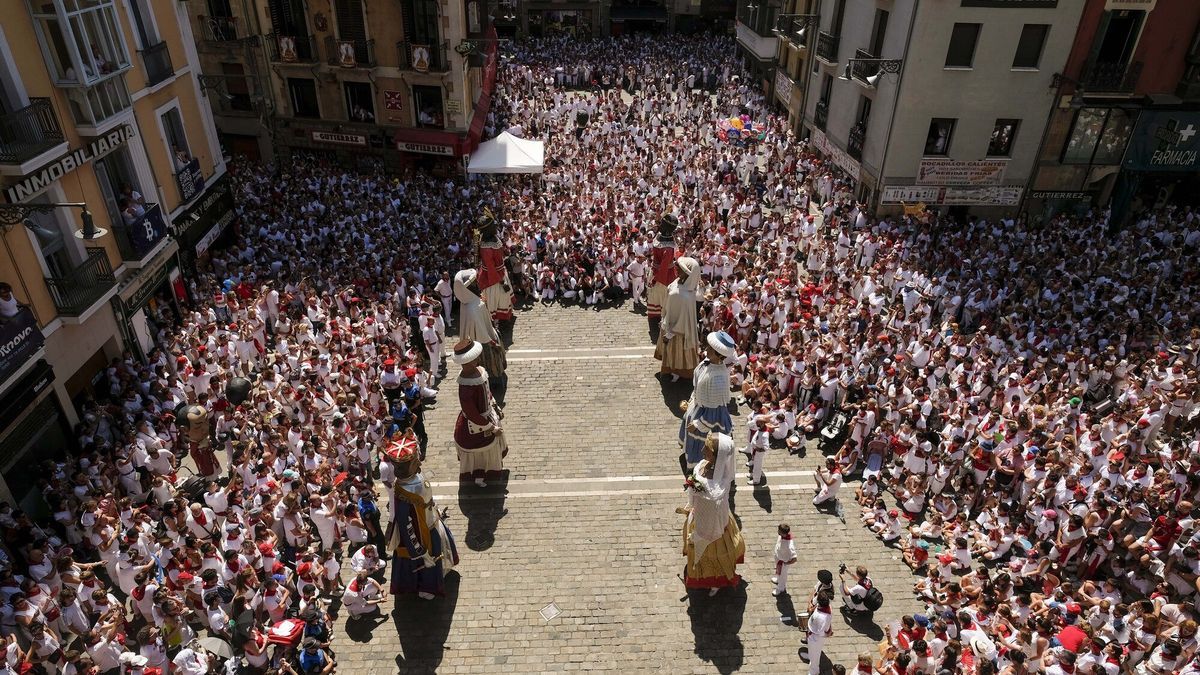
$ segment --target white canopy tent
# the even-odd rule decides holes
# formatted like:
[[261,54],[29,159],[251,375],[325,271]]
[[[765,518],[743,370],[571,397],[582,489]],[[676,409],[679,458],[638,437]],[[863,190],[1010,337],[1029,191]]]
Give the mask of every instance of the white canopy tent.
[[494,139],[481,143],[471,155],[467,169],[468,173],[542,173],[544,160],[544,142],[522,139],[504,131]]

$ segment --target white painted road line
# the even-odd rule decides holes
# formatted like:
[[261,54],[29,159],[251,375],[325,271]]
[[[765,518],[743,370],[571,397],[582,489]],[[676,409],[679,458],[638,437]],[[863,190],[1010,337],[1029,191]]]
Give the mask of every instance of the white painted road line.
[[518,362],[551,361],[588,360],[629,359],[646,359],[654,357],[652,353],[645,354],[597,354],[574,356],[552,356],[530,357],[511,357],[506,360],[510,363]]

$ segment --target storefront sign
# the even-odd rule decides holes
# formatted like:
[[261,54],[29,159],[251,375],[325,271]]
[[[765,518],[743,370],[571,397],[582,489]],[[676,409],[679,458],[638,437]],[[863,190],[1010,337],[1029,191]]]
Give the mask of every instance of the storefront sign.
[[190,202],[193,198],[203,190],[204,180],[198,159],[193,158],[176,175],[177,183],[180,190],[181,200],[184,203]]
[[340,133],[320,131],[312,131],[310,135],[313,141],[318,142],[334,144],[363,146],[367,146],[367,139],[365,135]]
[[123,305],[123,312],[128,315],[145,305],[150,298],[167,278],[169,269],[174,267],[175,255],[178,250],[178,245],[173,242],[161,251],[143,268],[119,291],[118,297]]
[[1007,160],[960,161],[941,158],[924,158],[920,162],[916,183],[924,185],[999,185],[1003,179],[1007,164]]
[[990,8],[1042,8],[1051,9],[1057,6],[1058,0],[962,0],[961,7],[967,7]]
[[886,186],[881,193],[881,204],[909,204],[921,202],[931,205],[1005,206],[1015,206],[1019,204],[1023,188],[1014,186],[963,187],[956,186]]
[[1059,191],[1033,191],[1028,195],[1032,199],[1057,200],[1090,200],[1092,197],[1091,193],[1085,192]]
[[446,156],[452,156],[456,153],[452,146],[419,143],[402,141],[396,143],[397,150],[408,152]]
[[811,145],[832,161],[855,181],[860,180],[861,165],[845,151],[833,144],[823,132],[813,128],[811,138]]
[[1166,171],[1173,172],[1200,170],[1200,112],[1152,111],[1142,111],[1130,140],[1123,164],[1125,168],[1142,171]]
[[995,187],[947,187],[940,204],[949,205],[1005,206],[1017,206],[1020,202],[1024,187],[993,186]]
[[937,187],[913,186],[886,186],[881,193],[881,204],[899,204],[904,203],[909,204],[919,202],[938,203],[941,194],[941,188]]
[[9,188],[6,194],[10,203],[18,203],[37,195],[63,176],[112,151],[134,137],[135,131],[131,125],[126,125],[107,134],[88,145],[74,150],[47,166],[38,173],[27,177],[20,182]]
[[1157,0],[1106,0],[1105,11],[1128,10],[1135,10],[1148,11],[1153,10],[1156,4]]
[[786,105],[790,105],[792,95],[794,88],[794,84],[783,69],[780,68],[776,70],[775,79],[775,92],[778,99]]
[[175,236],[179,238],[182,246],[193,246],[197,256],[202,254],[233,220],[235,215],[233,198],[228,174],[224,174],[210,185],[203,195],[191,209],[181,214],[174,219]]
[[0,381],[4,381],[23,365],[28,359],[44,345],[46,339],[38,326],[32,311],[27,306],[18,310],[18,314],[0,325]]

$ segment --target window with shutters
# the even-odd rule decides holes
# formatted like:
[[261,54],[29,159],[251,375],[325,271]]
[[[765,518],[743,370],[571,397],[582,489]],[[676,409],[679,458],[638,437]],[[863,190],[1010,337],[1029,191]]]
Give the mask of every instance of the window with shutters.
[[367,51],[367,37],[362,0],[336,0],[335,5],[338,41],[349,41],[354,44],[356,60],[360,65],[370,61]]
[[408,43],[433,46],[439,45],[441,41],[438,23],[438,5],[436,0],[403,0],[404,35]]
[[276,34],[295,37],[307,37],[309,33],[307,27],[302,0],[269,0],[269,11],[273,29]]

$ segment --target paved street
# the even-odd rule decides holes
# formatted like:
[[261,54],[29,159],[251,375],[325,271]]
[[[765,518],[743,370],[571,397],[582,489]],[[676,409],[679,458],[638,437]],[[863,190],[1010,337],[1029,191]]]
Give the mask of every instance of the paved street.
[[[766,457],[767,487],[751,491],[740,475],[734,503],[747,545],[743,588],[710,599],[704,591],[689,598],[682,584],[681,519],[673,510],[685,502],[677,458],[678,402],[688,389],[660,385],[644,318],[623,308],[596,312],[577,308],[539,307],[518,314],[509,367],[510,381],[505,426],[512,447],[505,466],[512,472],[506,485],[459,488],[451,432],[457,412],[453,375],[448,378],[439,406],[429,414],[430,451],[426,466],[440,502],[453,505],[451,523],[463,561],[449,579],[446,599],[388,601],[379,626],[354,626],[336,641],[341,673],[531,673],[581,670],[692,672],[797,672],[806,665],[799,659],[800,631],[779,619],[805,609],[817,569],[836,570],[839,562],[867,565],[888,599],[879,620],[912,611],[911,577],[896,551],[884,547],[858,525],[850,485],[845,488],[848,522],[814,509],[809,502],[818,452],[795,458],[774,450]],[[801,556],[790,577],[793,599],[771,597],[775,529],[779,522],[790,522]],[[852,665],[857,652],[874,650],[883,630],[873,625],[849,625],[835,611],[835,636],[828,642],[833,662]],[[735,435],[744,430],[738,414]]]

